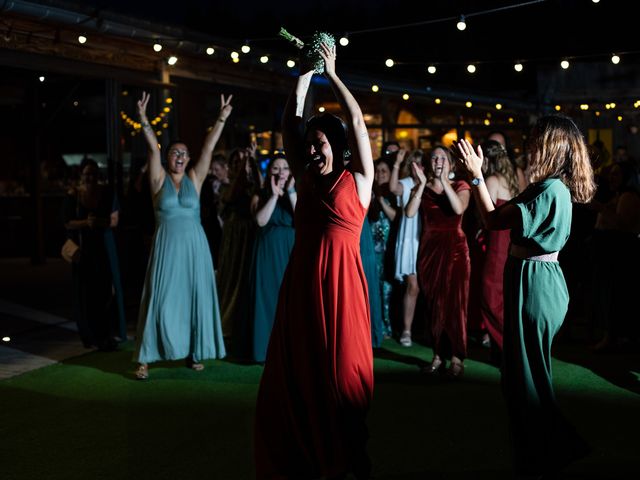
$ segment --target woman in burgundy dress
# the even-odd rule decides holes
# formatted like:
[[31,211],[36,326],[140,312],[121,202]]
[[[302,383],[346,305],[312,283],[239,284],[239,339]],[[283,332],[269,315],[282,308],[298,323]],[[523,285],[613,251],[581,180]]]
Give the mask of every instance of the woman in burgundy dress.
[[458,377],[463,374],[467,347],[467,335],[466,328],[470,270],[469,250],[466,237],[461,227],[462,217],[470,202],[470,187],[466,182],[450,180],[449,175],[452,171],[453,163],[448,151],[441,147],[435,147],[429,161],[425,162],[427,169],[426,176],[422,170],[413,166],[419,182],[414,188],[406,208],[406,215],[412,217],[420,212],[422,224],[422,230],[417,265],[420,288],[425,294],[433,341],[434,355],[431,365],[425,368],[425,373],[434,373],[445,367],[445,356],[451,356],[451,363],[447,372],[449,376]]
[[[503,230],[487,230],[486,235],[487,250],[482,275],[481,313],[483,324],[487,329],[491,338],[492,355],[497,363],[502,349],[504,305],[503,294],[503,273],[508,254],[510,239],[510,229]],[[483,172],[487,189],[496,208],[506,203],[519,193],[518,176],[504,146],[495,140],[488,140],[483,145],[484,159]]]
[[[296,240],[280,291],[276,315],[259,390],[256,410],[255,441],[256,474],[258,479],[284,479],[343,478],[352,471],[358,479],[368,479],[371,467],[365,449],[367,434],[365,419],[373,392],[373,366],[367,286],[359,251],[360,234],[371,196],[374,170],[368,135],[360,107],[335,72],[335,50],[323,45],[321,50],[325,63],[325,74],[347,119],[347,129],[338,117],[326,114],[311,118],[307,123],[304,139],[299,134],[305,99],[313,71],[303,68],[283,114],[283,137],[285,149],[297,179],[298,197],[295,213]],[[346,149],[351,151],[349,166],[344,167]]]

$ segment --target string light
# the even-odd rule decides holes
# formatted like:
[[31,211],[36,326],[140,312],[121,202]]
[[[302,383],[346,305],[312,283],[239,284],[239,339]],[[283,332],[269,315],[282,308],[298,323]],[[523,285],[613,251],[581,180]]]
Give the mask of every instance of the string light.
[[394,62],[393,59],[390,58],[385,61],[385,65],[390,68],[394,66]]
[[555,107],[554,107],[556,111],[561,111],[561,106],[559,105],[555,105]]
[[622,116],[618,116],[617,119],[620,123],[621,122],[623,118]]
[[87,37],[83,35],[79,35],[77,38],[78,42],[81,44],[85,44],[87,41]]
[[168,64],[172,66],[176,64],[178,62],[178,58],[175,56],[170,56],[168,60],[167,61]]
[[286,64],[290,68],[294,68],[295,66],[295,61],[291,59],[289,59]]
[[562,60],[560,66],[561,64],[561,68],[566,70],[567,69],[568,69],[570,65],[568,61],[566,60]]
[[260,62],[264,64],[268,62],[269,61],[269,57],[266,55],[264,55],[260,57]]
[[464,31],[466,28],[467,27],[464,15],[460,15],[459,20],[456,25],[458,30],[460,31]]
[[581,104],[580,107],[581,110],[585,111],[589,109],[589,105],[587,104]]
[[321,113],[325,112],[325,107],[322,106],[318,108],[318,111]]
[[437,98],[434,100],[436,104],[441,104],[441,99],[439,98]]
[[509,123],[514,123],[514,119],[511,117],[509,117],[508,120]]
[[215,49],[212,47],[208,47],[206,50],[207,55],[211,56],[212,55],[215,53]]
[[467,108],[471,108],[473,105],[474,104],[470,101],[467,101],[465,104],[465,105]]
[[476,72],[476,66],[472,64],[469,64],[467,67],[467,71],[472,74]]
[[489,126],[490,125],[490,121],[489,119],[485,119],[483,123],[484,123],[485,126]]
[[410,97],[409,94],[406,93],[402,95],[403,100],[409,100]]
[[245,54],[247,54],[249,53],[251,49],[247,42],[241,48],[241,52]]
[[435,74],[437,69],[436,68],[434,65],[429,65],[427,69],[428,73],[433,74]]
[[495,106],[495,107],[497,110],[501,110],[502,108],[502,104],[498,103]]
[[349,44],[349,40],[347,36],[345,35],[339,39],[339,44],[344,47],[345,47]]
[[10,342],[11,340],[12,339],[8,336],[4,336],[3,338],[2,336],[2,341],[5,342]]
[[613,54],[611,58],[611,62],[616,65],[620,63],[620,57],[618,55],[614,54]]
[[153,50],[156,52],[160,52],[162,50],[163,46],[159,43],[155,43],[153,46]]
[[372,85],[371,90],[375,93],[376,93],[380,90],[379,89],[378,85]]
[[517,72],[522,72],[523,68],[523,67],[522,63],[516,63],[514,66],[514,70]]
[[239,58],[239,53],[235,51],[233,51],[230,53],[230,57],[235,60]]
[[233,57],[235,58],[232,58],[233,63],[239,63],[239,61],[240,61],[238,57]]
[[45,80],[45,76],[40,76],[39,79],[40,82],[44,82]]

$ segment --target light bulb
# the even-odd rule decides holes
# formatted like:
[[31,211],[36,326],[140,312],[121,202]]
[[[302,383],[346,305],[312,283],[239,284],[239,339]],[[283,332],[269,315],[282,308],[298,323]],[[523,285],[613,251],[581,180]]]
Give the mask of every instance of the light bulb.
[[79,35],[77,39],[80,44],[83,44],[87,42],[87,37],[83,35]]
[[567,60],[563,60],[561,63],[561,68],[566,69],[564,70],[568,69],[570,64],[569,63]]
[[472,74],[476,72],[476,68],[475,65],[471,64],[467,66],[467,71]]
[[371,90],[375,93],[379,91],[379,89],[378,85],[372,85]]
[[163,48],[161,44],[157,43],[156,42],[153,46],[153,50],[156,52],[160,52],[162,49]]
[[287,61],[287,65],[290,69],[291,68],[295,67],[295,61],[290,59]]
[[176,64],[178,60],[179,59],[175,56],[171,56],[167,61],[168,64],[172,66]]
[[613,54],[611,58],[611,62],[614,64],[616,64],[620,63],[620,57],[618,55],[614,54]]
[[385,65],[390,68],[394,66],[394,61],[390,58],[385,61]]
[[464,31],[466,28],[467,27],[464,15],[461,15],[458,22],[456,26],[459,31]]
[[246,54],[250,52],[251,49],[249,45],[247,44],[246,44],[241,47],[241,49],[242,53]]
[[265,55],[264,55],[260,57],[260,62],[264,64],[268,62],[269,61],[269,57]]
[[437,69],[436,68],[435,66],[431,65],[427,68],[428,73],[433,74],[435,74]]
[[514,66],[514,70],[517,72],[521,72],[523,69],[523,65],[520,63],[516,63]]
[[212,47],[208,47],[206,50],[207,55],[213,55],[215,51],[216,50]]
[[349,44],[349,40],[347,36],[344,36],[339,39],[339,44],[342,46],[346,46]]

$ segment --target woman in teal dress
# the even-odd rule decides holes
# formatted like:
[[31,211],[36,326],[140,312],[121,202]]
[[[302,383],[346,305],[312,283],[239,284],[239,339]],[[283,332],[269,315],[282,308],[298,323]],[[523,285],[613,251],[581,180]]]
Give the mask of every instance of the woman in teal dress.
[[589,448],[561,413],[554,395],[551,372],[551,342],[562,325],[568,306],[568,291],[557,257],[569,237],[572,215],[572,202],[587,203],[596,191],[584,137],[572,120],[559,114],[540,118],[531,134],[529,147],[530,163],[527,174],[532,184],[519,195],[499,208],[494,207],[482,175],[483,154],[479,146],[476,153],[466,140],[462,140],[455,146],[460,160],[472,177],[473,193],[485,224],[490,229],[511,229],[511,246],[504,273],[504,348],[502,380],[509,420],[514,457],[514,467],[517,478],[541,478],[553,474],[572,462],[588,454]]
[[252,322],[250,338],[250,359],[263,364],[275,316],[279,290],[294,242],[293,214],[297,198],[294,182],[287,159],[281,158],[274,158],[267,169],[266,187],[253,197],[251,207],[255,219],[259,227],[255,244],[252,266],[251,295],[251,311],[248,319]]
[[381,298],[383,329],[383,337],[390,337],[392,333],[390,317],[390,301],[392,289],[391,283],[386,280],[390,275],[385,270],[385,266],[391,226],[396,217],[396,199],[389,189],[389,182],[391,174],[391,168],[385,159],[380,159],[376,162],[372,201],[368,213],[373,240],[379,286],[378,290]]
[[206,359],[221,358],[225,356],[212,260],[206,237],[200,221],[200,191],[209,169],[213,151],[231,111],[231,96],[226,100],[221,95],[221,110],[214,126],[205,138],[199,159],[192,169],[186,170],[190,157],[186,145],[181,142],[172,142],[167,149],[167,169],[163,168],[156,136],[146,117],[146,108],[150,95],[144,93],[138,104],[138,111],[149,151],[149,179],[156,217],[156,228],[141,301],[134,358],[139,365],[135,375],[139,379],[147,379],[149,374],[148,364],[160,360],[186,359],[188,366],[198,371],[205,367],[201,362]]

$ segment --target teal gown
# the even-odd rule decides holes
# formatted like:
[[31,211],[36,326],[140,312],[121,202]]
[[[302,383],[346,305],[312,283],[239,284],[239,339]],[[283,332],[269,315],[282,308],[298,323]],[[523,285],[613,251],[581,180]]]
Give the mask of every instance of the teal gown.
[[[504,347],[502,383],[508,412],[514,455],[514,464],[517,475],[543,475],[557,470],[588,452],[588,447],[561,413],[556,401],[552,384],[551,359],[551,343],[561,326],[567,311],[569,298],[566,283],[558,261],[522,260],[509,255],[504,272]],[[559,179],[548,179],[531,185],[510,203],[518,207],[521,213],[522,226],[511,230],[511,243],[528,249],[534,256],[560,251],[569,237],[572,216],[571,193]]]
[[200,205],[197,190],[188,175],[184,176],[178,193],[167,174],[163,185],[154,199],[156,226],[140,307],[134,361],[141,363],[149,363],[161,360],[173,360],[191,357],[195,361],[224,357],[225,353],[212,259],[206,237],[200,221]]
[[295,232],[293,226],[293,211],[288,198],[281,197],[278,201],[271,217],[266,225],[258,229],[254,251],[252,267],[252,310],[249,318],[253,320],[251,352],[251,359],[256,362],[264,362],[267,348],[275,316],[280,287],[289,259],[295,239]]
[[371,327],[372,345],[375,349],[381,347],[384,335],[384,328],[382,308],[382,303],[379,286],[379,278],[377,266],[377,261],[372,232],[368,218],[365,216],[360,239],[360,251],[362,263],[368,286]]

